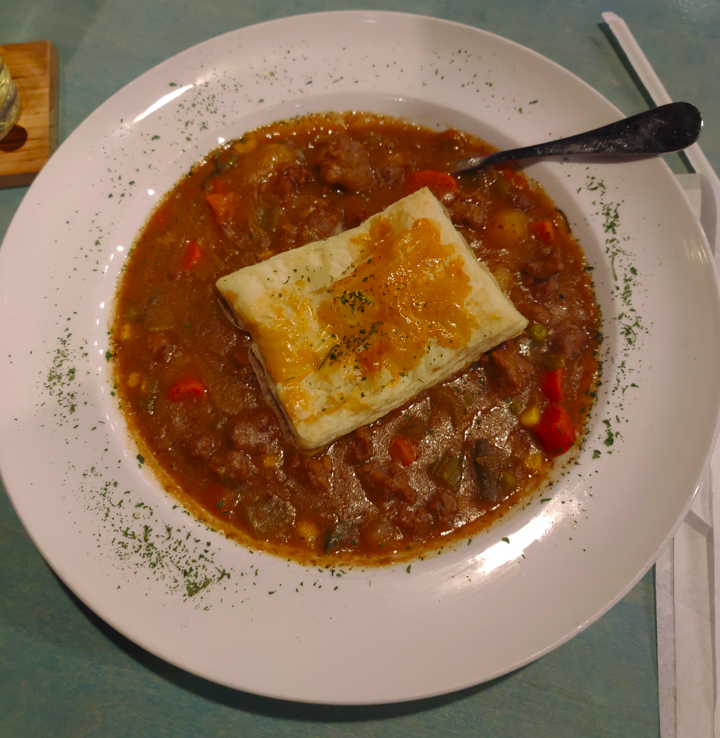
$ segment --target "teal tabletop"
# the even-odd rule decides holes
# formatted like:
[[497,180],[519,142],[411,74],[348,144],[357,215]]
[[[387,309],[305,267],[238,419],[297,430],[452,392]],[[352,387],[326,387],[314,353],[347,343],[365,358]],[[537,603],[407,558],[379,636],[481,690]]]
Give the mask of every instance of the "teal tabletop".
[[[102,736],[431,736],[587,736],[655,737],[660,735],[653,570],[605,615],[569,642],[527,666],[491,682],[443,696],[395,705],[353,707],[306,705],[265,698],[221,687],[171,666],[132,643],[103,622],[65,587],[37,552],[4,493],[0,495],[0,735],[6,738]],[[0,45],[51,39],[59,54],[59,138],[61,142],[100,104],[141,73],[188,47],[234,29],[277,18],[329,10],[378,9],[429,15],[484,29],[531,48],[578,75],[629,116],[648,107],[649,101],[602,20],[604,10],[623,16],[673,99],[690,101],[702,109],[705,125],[700,144],[716,172],[720,168],[720,4],[715,0],[457,0],[390,0],[381,7],[338,0],[267,0],[259,5],[235,0],[24,0],[0,0]],[[0,189],[0,241],[28,188]],[[680,155],[666,157],[675,173],[688,171]]]

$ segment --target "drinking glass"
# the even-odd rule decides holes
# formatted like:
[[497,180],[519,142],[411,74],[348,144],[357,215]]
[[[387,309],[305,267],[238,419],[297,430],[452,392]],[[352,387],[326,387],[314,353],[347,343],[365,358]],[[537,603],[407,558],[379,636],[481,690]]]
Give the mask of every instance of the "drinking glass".
[[20,114],[20,97],[18,93],[17,87],[10,74],[8,67],[0,55],[0,141],[4,138],[18,121]]

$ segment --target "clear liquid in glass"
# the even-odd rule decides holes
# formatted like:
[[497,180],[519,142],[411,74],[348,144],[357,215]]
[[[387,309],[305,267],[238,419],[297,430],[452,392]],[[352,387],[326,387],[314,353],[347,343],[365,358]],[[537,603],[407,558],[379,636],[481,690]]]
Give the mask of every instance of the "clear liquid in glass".
[[11,76],[9,70],[0,56],[0,141],[4,138],[18,121],[20,113],[20,99],[16,85]]

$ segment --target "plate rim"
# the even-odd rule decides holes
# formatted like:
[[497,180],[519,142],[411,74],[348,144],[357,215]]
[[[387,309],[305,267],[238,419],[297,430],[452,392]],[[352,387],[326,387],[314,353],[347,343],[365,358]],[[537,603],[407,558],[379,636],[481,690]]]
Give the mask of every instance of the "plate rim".
[[[380,11],[357,11],[328,11],[321,13],[302,14],[297,16],[290,16],[232,30],[218,36],[195,45],[174,55],[148,70],[134,80],[123,87],[106,100],[81,123],[70,135],[66,141],[71,139],[95,114],[99,115],[107,104],[143,79],[157,73],[158,69],[162,68],[185,54],[190,55],[195,50],[207,44],[211,44],[219,40],[237,35],[259,27],[286,23],[291,19],[323,16],[328,17],[342,16],[343,17],[354,16],[358,18],[365,18],[373,16],[409,17],[424,22],[439,23],[487,35],[532,54],[555,67],[564,74],[571,75],[608,105],[614,108],[602,95],[588,85],[579,77],[550,59],[541,55],[536,52],[513,41],[484,30],[452,21],[416,14]],[[544,648],[531,655],[523,662],[515,664],[509,669],[498,672],[494,676],[506,673],[534,660],[540,656],[550,651],[571,638],[597,619],[613,605],[618,599],[629,591],[653,564],[656,557],[666,542],[670,539],[681,523],[685,513],[692,503],[697,490],[697,484],[695,490],[687,501],[683,515],[679,517],[673,530],[667,534],[664,540],[652,557],[643,568],[622,591],[599,612],[587,619],[564,637],[548,645]],[[57,570],[45,555],[41,542],[35,539],[31,525],[28,525],[16,506],[14,497],[6,483],[10,501],[34,544],[43,555],[58,575],[81,600],[93,611],[97,612],[96,606],[85,600],[82,594],[74,587],[69,584],[62,572]],[[470,685],[465,683],[434,692],[406,698],[387,700],[391,702],[415,699],[456,690]],[[25,203],[23,202],[18,208],[5,237],[3,245],[8,242],[10,234],[14,234],[14,225]],[[710,454],[718,435],[718,427],[716,423],[713,436],[708,446],[705,464],[706,469],[709,461]],[[380,704],[376,699],[368,702],[333,702],[329,704]],[[185,670],[189,670],[187,666],[169,659],[165,654],[161,658]],[[104,620],[121,633],[126,634],[125,630],[103,616]],[[1,256],[8,250],[4,247],[0,252],[0,264],[4,261]],[[715,301],[717,305],[717,285],[715,285]],[[228,686],[249,690],[245,687],[238,687],[228,683]],[[705,243],[706,254],[709,254],[709,246]],[[212,676],[202,675],[206,678],[216,681]],[[483,680],[495,678],[492,676],[487,676]],[[128,635],[137,643],[137,638]],[[284,699],[294,699],[291,697],[280,697]],[[327,704],[326,700],[317,701]],[[256,694],[268,694],[261,691]],[[151,647],[147,649],[155,653]]]

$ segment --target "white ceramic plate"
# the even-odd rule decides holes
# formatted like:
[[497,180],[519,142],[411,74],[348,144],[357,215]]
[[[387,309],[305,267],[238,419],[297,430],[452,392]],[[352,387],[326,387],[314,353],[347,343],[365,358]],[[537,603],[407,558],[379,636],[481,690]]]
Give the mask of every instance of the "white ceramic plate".
[[384,570],[319,571],[243,549],[196,523],[144,473],[115,406],[106,360],[108,316],[124,257],[152,207],[186,170],[221,141],[268,122],[311,111],[359,108],[467,129],[500,146],[528,143],[585,130],[622,117],[607,101],[571,74],[528,49],[479,30],[424,17],[356,11],[291,18],[233,32],[190,49],[145,74],[107,101],[71,135],[40,174],[17,212],[0,252],[0,321],[4,358],[0,371],[0,455],[3,477],[15,508],[39,550],[65,583],[104,620],[144,648],[189,671],[236,688],[274,697],[325,703],[373,703],[406,700],[455,690],[504,674],[556,647],[600,616],[644,574],[689,505],[710,450],[719,401],[718,299],[707,244],[675,180],[662,160],[629,163],[548,162],[528,168],[566,213],[590,259],[604,316],[603,381],[584,451],[550,493],[488,533],[438,556]]

